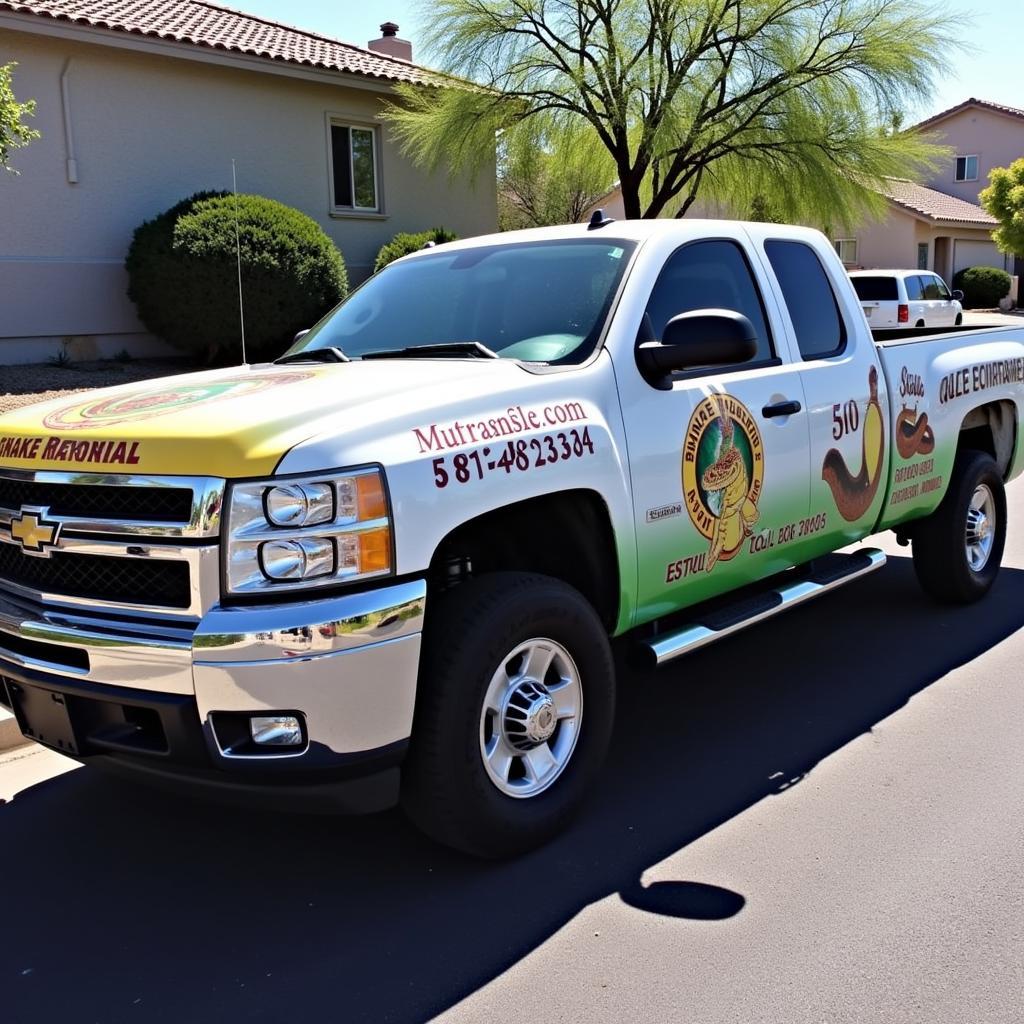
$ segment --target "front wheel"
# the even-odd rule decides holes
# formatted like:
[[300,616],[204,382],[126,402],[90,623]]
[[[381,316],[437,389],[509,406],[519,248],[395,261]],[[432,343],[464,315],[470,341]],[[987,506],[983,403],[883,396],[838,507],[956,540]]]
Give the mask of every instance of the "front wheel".
[[957,314],[955,320],[955,326],[958,327],[962,326],[963,322],[963,318],[962,314]]
[[1006,501],[1003,481],[995,461],[986,453],[974,450],[963,450],[957,455],[947,492],[937,509],[919,524],[913,536],[913,561],[918,580],[925,591],[938,600],[948,603],[970,603],[983,597],[991,587],[999,571],[1006,535]]
[[403,772],[403,806],[412,821],[434,839],[473,855],[492,858],[512,856],[542,844],[560,830],[581,803],[606,754],[614,717],[615,691],[614,668],[607,634],[593,608],[580,593],[557,579],[522,573],[497,573],[470,580],[439,596],[429,612],[412,740]]

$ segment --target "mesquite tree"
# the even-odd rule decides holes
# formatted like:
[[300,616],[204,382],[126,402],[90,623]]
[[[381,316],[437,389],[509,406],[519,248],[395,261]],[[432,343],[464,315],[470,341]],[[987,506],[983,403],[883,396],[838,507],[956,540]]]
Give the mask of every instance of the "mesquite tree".
[[725,200],[743,210],[758,196],[780,214],[848,224],[884,202],[871,187],[888,175],[907,177],[936,159],[940,151],[915,134],[890,130],[896,111],[929,98],[933,76],[948,58],[950,13],[918,0],[431,0],[427,47],[452,84],[427,87],[403,86],[386,116],[405,149],[423,166],[479,171],[491,157],[496,133],[551,134],[553,124],[568,132],[584,126],[608,153],[629,218],[683,215],[698,196]]

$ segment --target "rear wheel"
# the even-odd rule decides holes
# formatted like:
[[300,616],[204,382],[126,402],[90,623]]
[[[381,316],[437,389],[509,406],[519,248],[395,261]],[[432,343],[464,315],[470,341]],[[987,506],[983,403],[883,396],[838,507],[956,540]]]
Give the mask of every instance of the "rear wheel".
[[926,325],[924,319],[920,319],[915,323],[915,328],[924,328]]
[[978,600],[988,592],[998,575],[1005,542],[1006,526],[1006,502],[1003,481],[996,464],[989,454],[973,450],[965,450],[958,453],[947,492],[938,508],[918,525],[913,538],[913,562],[918,579],[924,590],[938,600],[949,603],[968,603]]
[[427,628],[416,715],[409,755],[403,770],[403,806],[413,822],[437,841],[477,856],[497,858],[519,854],[550,839],[579,807],[606,754],[614,716],[614,671],[608,638],[597,614],[580,593],[557,579],[521,573],[498,573],[467,581],[436,599]]

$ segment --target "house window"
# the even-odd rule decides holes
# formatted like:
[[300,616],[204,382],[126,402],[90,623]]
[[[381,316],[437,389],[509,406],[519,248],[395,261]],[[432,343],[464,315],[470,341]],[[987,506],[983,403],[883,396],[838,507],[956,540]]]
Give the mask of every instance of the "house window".
[[928,267],[928,263],[929,247],[928,243],[918,243],[917,248],[917,269],[922,270],[926,270]]
[[975,154],[966,156],[957,156],[955,163],[955,181],[974,181],[978,179],[978,158]]
[[835,250],[844,264],[856,264],[857,260],[857,243],[856,239],[837,239],[834,243]]
[[332,184],[332,202],[334,209],[342,211],[361,211],[376,212],[380,210],[378,181],[377,130],[372,127],[346,124],[330,121],[330,157]]

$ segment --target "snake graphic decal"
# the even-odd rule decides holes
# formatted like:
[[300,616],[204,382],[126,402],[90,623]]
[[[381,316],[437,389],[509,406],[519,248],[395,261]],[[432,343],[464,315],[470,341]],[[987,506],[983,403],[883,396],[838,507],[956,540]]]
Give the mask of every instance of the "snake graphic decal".
[[717,562],[730,560],[739,552],[760,516],[757,504],[762,489],[764,470],[763,445],[756,421],[747,408],[731,395],[722,394],[703,400],[693,412],[685,436],[682,467],[683,491],[687,510],[693,524],[710,543],[704,570],[710,572]]
[[862,436],[862,458],[860,470],[854,475],[848,467],[841,453],[835,448],[830,449],[825,456],[822,469],[822,478],[829,485],[839,513],[846,521],[855,522],[866,514],[876,496],[882,476],[885,449],[884,422],[878,398],[878,370],[872,365],[868,377],[870,396],[864,416]]

